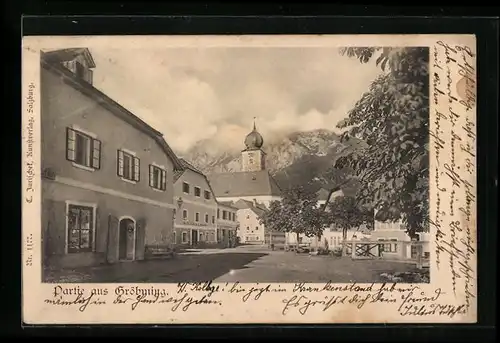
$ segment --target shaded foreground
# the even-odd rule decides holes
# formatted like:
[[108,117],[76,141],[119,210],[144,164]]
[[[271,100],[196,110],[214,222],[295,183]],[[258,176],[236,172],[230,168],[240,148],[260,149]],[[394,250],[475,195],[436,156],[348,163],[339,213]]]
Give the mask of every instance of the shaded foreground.
[[83,282],[106,283],[166,283],[189,282],[201,282],[215,279],[227,273],[231,270],[244,268],[245,265],[265,255],[262,253],[222,253],[218,254],[210,254],[180,255],[173,259],[168,259],[130,262],[126,262],[103,266],[61,270],[45,270],[43,280],[45,282]]
[[[313,256],[281,251],[271,251],[265,247],[252,246],[242,246],[237,248],[218,250],[203,250],[179,255],[173,259],[119,263],[105,266],[81,268],[72,270],[46,270],[44,274],[44,282],[61,282],[138,283],[159,283],[200,282],[213,280],[217,282],[285,282],[293,283],[300,282],[323,283],[330,281],[334,283],[352,283],[391,282],[387,277],[399,273],[414,273],[415,265],[398,261],[376,260],[358,260],[354,261],[349,257],[336,258],[329,256]],[[408,281],[401,279],[396,282],[426,282],[416,280]]]

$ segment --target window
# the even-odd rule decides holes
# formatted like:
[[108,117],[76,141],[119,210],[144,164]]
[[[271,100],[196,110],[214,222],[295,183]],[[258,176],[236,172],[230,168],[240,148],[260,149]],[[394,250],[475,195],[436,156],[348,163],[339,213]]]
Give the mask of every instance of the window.
[[246,230],[249,231],[251,229],[247,226]]
[[101,141],[81,132],[75,130],[71,128],[67,128],[67,138],[66,155],[68,160],[85,167],[96,169],[100,169],[101,149]]
[[196,212],[195,215],[195,222],[199,222],[200,218],[199,219],[200,213]]
[[78,77],[83,78],[85,77],[85,68],[81,63],[77,62],[75,62],[75,73]]
[[93,208],[85,206],[69,205],[67,217],[68,223],[68,236],[67,234],[68,253],[88,252],[92,251],[93,245]]
[[188,219],[188,211],[187,210],[183,210],[183,219],[186,220]]
[[397,243],[386,243],[389,241],[393,241],[397,242],[397,239],[392,239],[388,240],[381,240],[385,243],[382,244],[382,248],[384,252],[393,253],[397,253]]
[[223,220],[226,220],[227,218],[227,211],[225,210],[223,210],[222,217]]
[[186,232],[182,232],[182,243],[188,243],[188,233]]
[[205,223],[209,223],[209,215],[207,214],[205,214]]
[[165,191],[166,189],[166,170],[163,169],[157,166],[150,164],[149,167],[149,183],[150,187],[151,187],[158,190]]
[[187,194],[189,194],[190,190],[190,185],[188,183],[184,182],[183,183],[183,192]]
[[138,182],[140,179],[140,162],[138,158],[130,153],[122,150],[118,150],[118,164],[117,162],[118,167],[117,174],[125,180],[133,181]]
[[255,230],[258,231],[259,229],[259,227],[255,227]]
[[216,223],[215,222],[215,216],[212,216],[212,224]]
[[201,189],[198,187],[194,187],[194,192],[196,197],[200,197],[201,195]]
[[232,217],[233,221],[236,221],[236,214],[234,213],[233,212]]
[[206,190],[204,192],[204,198],[208,200],[210,200],[210,192]]
[[173,235],[173,244],[177,244],[176,236],[176,232],[174,230]]
[[175,219],[176,215],[176,210],[174,207],[173,212],[173,216]]
[[217,219],[220,219],[220,211],[218,208],[217,213]]

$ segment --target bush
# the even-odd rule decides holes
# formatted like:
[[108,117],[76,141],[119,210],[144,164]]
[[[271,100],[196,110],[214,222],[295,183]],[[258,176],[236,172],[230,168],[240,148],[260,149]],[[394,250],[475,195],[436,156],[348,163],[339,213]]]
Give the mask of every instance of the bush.
[[330,253],[330,251],[328,249],[320,247],[319,249],[318,247],[317,254],[318,255],[329,255]]
[[337,257],[341,257],[342,255],[342,249],[343,251],[342,247],[335,247],[332,251],[332,253],[331,251],[332,256]]
[[412,283],[429,283],[430,281],[429,274],[429,270],[422,269],[424,270],[417,270],[405,272],[388,273],[384,273],[380,274],[380,276],[383,282],[389,282]]

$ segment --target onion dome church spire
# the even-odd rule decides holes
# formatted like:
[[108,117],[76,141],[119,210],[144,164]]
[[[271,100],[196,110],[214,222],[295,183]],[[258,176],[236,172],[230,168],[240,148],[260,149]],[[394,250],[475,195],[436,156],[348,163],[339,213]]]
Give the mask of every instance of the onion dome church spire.
[[244,142],[247,150],[256,150],[260,149],[263,145],[264,142],[262,137],[260,133],[257,131],[255,121],[255,116],[254,119],[253,129],[246,137]]

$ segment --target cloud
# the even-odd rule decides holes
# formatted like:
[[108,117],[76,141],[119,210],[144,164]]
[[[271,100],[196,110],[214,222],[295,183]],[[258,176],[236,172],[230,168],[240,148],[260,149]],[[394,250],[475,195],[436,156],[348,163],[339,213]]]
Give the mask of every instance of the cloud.
[[94,72],[94,85],[164,134],[167,141],[180,154],[201,141],[208,140],[214,149],[242,149],[244,137],[252,128],[253,118],[257,117],[257,126],[267,142],[293,131],[324,128],[332,130],[367,89],[371,81],[381,72],[373,63],[361,64],[356,60],[341,56],[336,48],[174,48],[125,50],[96,48],[90,47],[97,66]]

